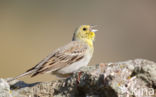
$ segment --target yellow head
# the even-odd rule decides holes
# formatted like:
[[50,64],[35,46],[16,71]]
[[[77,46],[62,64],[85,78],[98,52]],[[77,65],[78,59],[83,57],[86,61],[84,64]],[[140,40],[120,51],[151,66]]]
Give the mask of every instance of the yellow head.
[[74,40],[81,40],[86,42],[90,44],[90,45],[94,44],[91,42],[93,42],[95,37],[95,33],[97,30],[92,28],[95,26],[87,25],[82,25],[74,32],[73,39]]

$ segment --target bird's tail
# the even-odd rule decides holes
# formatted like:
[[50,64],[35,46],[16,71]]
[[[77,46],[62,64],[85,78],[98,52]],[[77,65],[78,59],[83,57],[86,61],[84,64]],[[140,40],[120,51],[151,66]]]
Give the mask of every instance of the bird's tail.
[[34,71],[35,70],[32,70],[28,71],[15,77],[11,79],[7,80],[7,82],[10,82],[17,79],[25,76],[33,73]]

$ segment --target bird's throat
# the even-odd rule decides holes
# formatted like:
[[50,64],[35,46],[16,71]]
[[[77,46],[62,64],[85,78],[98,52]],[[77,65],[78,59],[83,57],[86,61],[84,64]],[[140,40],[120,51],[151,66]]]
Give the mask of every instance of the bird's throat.
[[88,39],[85,39],[84,42],[86,42],[92,49],[93,47],[93,41]]

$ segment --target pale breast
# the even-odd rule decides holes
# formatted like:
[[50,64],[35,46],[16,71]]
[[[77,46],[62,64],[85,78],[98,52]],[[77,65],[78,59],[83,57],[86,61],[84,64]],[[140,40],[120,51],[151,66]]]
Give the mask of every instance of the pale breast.
[[91,59],[92,55],[92,53],[87,52],[87,54],[82,58],[84,59],[82,59],[77,62],[71,64],[57,71],[57,73],[64,74],[72,73],[78,71],[81,67],[86,66],[87,66]]

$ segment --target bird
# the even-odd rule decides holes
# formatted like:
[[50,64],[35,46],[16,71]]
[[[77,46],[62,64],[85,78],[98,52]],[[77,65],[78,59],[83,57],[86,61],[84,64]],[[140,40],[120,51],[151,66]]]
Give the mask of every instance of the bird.
[[88,65],[93,55],[94,49],[95,32],[99,30],[95,29],[96,25],[80,25],[75,31],[73,34],[72,41],[67,44],[64,46],[57,49],[50,54],[33,67],[29,69],[25,72],[24,73],[17,76],[16,77],[9,80],[8,80],[9,82],[13,80],[18,79],[24,76],[29,75],[32,77],[37,76],[35,75],[41,74],[50,73],[57,76],[61,78],[65,78],[70,75],[79,70],[80,68]]

